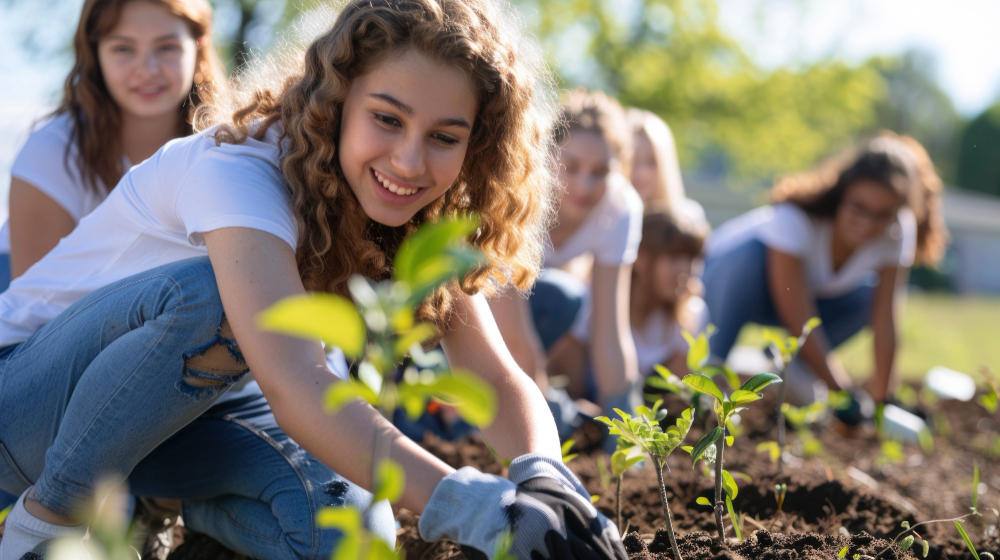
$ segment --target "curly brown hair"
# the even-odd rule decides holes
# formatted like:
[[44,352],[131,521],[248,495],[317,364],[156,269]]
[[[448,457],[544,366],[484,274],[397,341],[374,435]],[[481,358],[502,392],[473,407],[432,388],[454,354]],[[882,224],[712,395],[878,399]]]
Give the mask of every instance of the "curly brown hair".
[[[98,191],[98,180],[109,190],[113,189],[126,171],[122,166],[121,114],[117,104],[109,93],[100,68],[97,48],[99,40],[106,36],[118,23],[124,6],[136,0],[85,0],[73,42],[75,57],[74,66],[65,81],[63,101],[52,115],[68,114],[72,124],[72,138],[78,148],[78,165],[86,188]],[[187,101],[178,108],[180,118],[176,137],[190,135],[193,131],[192,122],[196,108],[203,103],[211,102],[215,92],[224,92],[227,87],[227,78],[212,42],[212,9],[207,0],[151,0],[162,5],[186,23],[193,37],[199,41],[193,87]]]
[[[491,294],[500,286],[510,284],[523,291],[532,286],[541,266],[548,227],[552,220],[555,189],[555,147],[551,133],[556,114],[552,75],[532,42],[525,39],[509,5],[494,0],[355,0],[344,6],[332,28],[313,42],[304,53],[304,66],[276,87],[251,86],[246,100],[215,133],[217,143],[240,143],[250,136],[260,140],[272,126],[280,125],[282,153],[281,168],[300,227],[297,266],[306,289],[347,295],[347,279],[356,273],[379,281],[391,275],[392,258],[401,241],[421,224],[453,213],[475,213],[481,224],[469,242],[484,253],[486,262],[463,277],[459,286],[466,294]],[[340,169],[337,149],[344,102],[352,81],[392,55],[411,48],[445,65],[457,67],[469,76],[477,97],[478,109],[465,160],[454,185],[444,195],[418,212],[410,222],[397,228],[380,224],[367,217]],[[418,316],[443,327],[458,287],[454,284],[438,290],[419,307]],[[272,73],[282,65],[270,64]]]
[[814,216],[831,217],[835,214],[848,187],[859,180],[870,180],[884,186],[897,193],[914,214],[917,224],[916,264],[935,265],[943,255],[948,239],[941,206],[942,184],[927,153],[915,139],[883,130],[877,135],[823,162],[812,171],[783,178],[772,189],[771,197],[774,202],[791,202]]

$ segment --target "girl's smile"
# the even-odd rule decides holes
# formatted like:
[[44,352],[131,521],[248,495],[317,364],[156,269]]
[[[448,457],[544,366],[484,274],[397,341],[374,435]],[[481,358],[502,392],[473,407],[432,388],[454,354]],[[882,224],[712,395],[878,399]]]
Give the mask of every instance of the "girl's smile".
[[382,200],[390,204],[401,206],[408,205],[421,198],[421,196],[430,189],[393,179],[373,168],[370,173],[375,183],[375,191]]
[[444,65],[414,49],[408,49],[374,66],[370,71],[354,79],[344,102],[339,145],[339,158],[343,174],[368,218],[385,225],[397,226],[407,223],[416,213],[442,195],[456,182],[462,170],[477,111],[477,99],[467,75],[457,67]]

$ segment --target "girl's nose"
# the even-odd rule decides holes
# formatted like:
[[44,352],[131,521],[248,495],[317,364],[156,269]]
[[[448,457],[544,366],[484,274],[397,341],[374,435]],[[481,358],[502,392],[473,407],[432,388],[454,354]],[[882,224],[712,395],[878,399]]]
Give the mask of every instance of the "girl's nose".
[[424,144],[421,138],[407,138],[401,142],[392,159],[392,163],[401,179],[410,179],[422,176],[425,172],[426,166]]

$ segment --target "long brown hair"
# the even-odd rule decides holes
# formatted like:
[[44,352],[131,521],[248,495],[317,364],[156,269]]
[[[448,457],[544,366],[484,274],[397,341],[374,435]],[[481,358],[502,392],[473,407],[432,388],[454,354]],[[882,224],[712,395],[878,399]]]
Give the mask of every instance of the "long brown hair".
[[[122,168],[121,114],[104,81],[100,68],[97,49],[98,41],[110,32],[118,23],[123,7],[134,0],[86,0],[74,38],[75,63],[65,82],[63,100],[54,115],[67,114],[71,120],[72,138],[78,149],[78,164],[85,186],[95,191],[99,191],[98,180],[108,190],[112,190],[125,172]],[[213,46],[212,37],[212,9],[207,0],[148,0],[163,5],[173,14],[186,22],[193,37],[199,41],[193,87],[188,100],[178,108],[180,119],[176,136],[190,135],[193,131],[191,120],[198,105],[212,100],[213,94],[226,88],[225,73]]]
[[660,203],[673,212],[679,212],[680,208],[686,197],[674,136],[668,124],[656,114],[646,110],[633,108],[627,110],[627,117],[634,135],[644,134],[652,146],[657,168],[657,184],[652,194],[651,202]]
[[916,264],[935,265],[943,254],[948,237],[944,222],[940,199],[942,184],[927,153],[916,140],[884,130],[876,136],[824,162],[810,172],[787,177],[778,182],[772,191],[772,201],[777,202],[791,202],[814,216],[833,218],[848,187],[860,180],[869,180],[882,185],[898,194],[914,214],[917,224]]
[[[656,203],[651,206],[644,215],[642,227],[642,239],[637,251],[651,263],[662,255],[683,256],[695,259],[701,257],[709,226],[677,214],[664,203]],[[681,323],[686,328],[694,328],[694,326],[685,324],[681,312],[685,307],[686,300],[694,295],[693,282],[689,282],[684,292],[672,303],[658,302],[664,312],[671,318]],[[633,268],[633,279],[639,273]],[[650,272],[653,267],[649,265]]]
[[[540,54],[522,34],[510,5],[492,0],[355,0],[345,6],[331,29],[313,42],[304,54],[304,67],[275,87],[260,87],[251,76],[248,99],[215,133],[217,143],[240,143],[250,135],[260,140],[272,126],[280,125],[282,152],[281,168],[301,231],[296,259],[305,288],[347,295],[346,282],[353,273],[380,280],[391,275],[391,261],[400,242],[420,224],[456,212],[476,213],[481,225],[470,241],[485,254],[487,262],[460,281],[465,293],[492,293],[499,285],[512,284],[523,291],[532,285],[540,267],[555,194],[555,151],[551,132],[556,113],[551,75]],[[352,81],[389,56],[409,48],[467,73],[477,96],[478,112],[463,165],[454,185],[400,228],[386,226],[368,219],[343,175],[337,153],[343,106]],[[417,310],[420,316],[441,326],[449,315],[454,286],[439,290]],[[281,64],[265,64],[265,72],[281,71]],[[201,112],[219,115],[223,111],[206,108]],[[262,77],[275,84],[274,76]]]

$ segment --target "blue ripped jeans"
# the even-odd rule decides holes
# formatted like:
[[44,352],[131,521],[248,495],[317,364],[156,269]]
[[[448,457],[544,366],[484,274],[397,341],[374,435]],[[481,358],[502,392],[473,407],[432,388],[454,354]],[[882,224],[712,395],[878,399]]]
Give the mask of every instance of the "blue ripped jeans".
[[[236,398],[213,407],[216,400],[248,371],[226,322],[211,264],[205,257],[174,262],[117,282],[85,296],[23,343],[0,350],[0,488],[17,495],[33,484],[36,499],[55,513],[70,514],[88,500],[99,481],[128,479],[135,494],[181,500],[187,527],[214,537],[233,550],[261,559],[327,558],[340,536],[335,530],[321,530],[315,526],[316,511],[324,505],[369,505],[372,495],[329,470],[281,432],[255,383],[248,384]],[[367,524],[380,536],[394,543],[394,523],[388,503],[381,503],[371,510]]]

